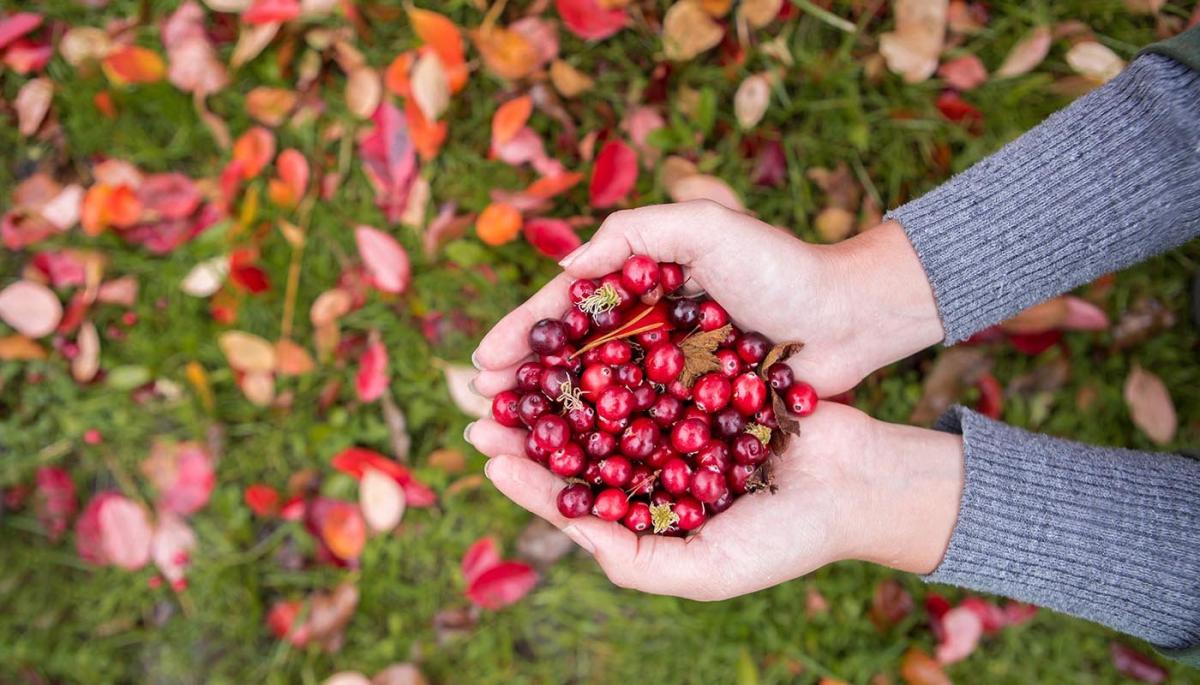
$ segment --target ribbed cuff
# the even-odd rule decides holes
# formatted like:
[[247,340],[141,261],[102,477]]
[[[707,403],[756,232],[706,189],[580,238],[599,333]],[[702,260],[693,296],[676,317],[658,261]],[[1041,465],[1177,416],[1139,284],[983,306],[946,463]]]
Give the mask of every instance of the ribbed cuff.
[[887,214],[903,225],[929,277],[949,345],[1026,308],[1102,275],[1177,246],[1200,232],[1200,75],[1162,55],[1145,55],[1107,85],[1083,97],[1000,150],[924,196]]
[[957,406],[940,419],[936,428],[964,436],[965,480],[958,519],[943,561],[926,580],[1007,596],[1095,621],[1173,651],[1200,645],[1200,463],[1177,455],[1090,446],[1022,431]]

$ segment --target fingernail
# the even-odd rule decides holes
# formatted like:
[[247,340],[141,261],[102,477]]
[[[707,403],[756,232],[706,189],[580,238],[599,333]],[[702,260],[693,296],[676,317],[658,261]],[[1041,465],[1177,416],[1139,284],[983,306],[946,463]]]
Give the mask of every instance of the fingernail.
[[482,370],[482,366],[478,360],[478,349],[472,352],[470,360],[473,366],[478,370]]
[[476,383],[477,377],[474,377],[468,381],[468,389],[474,394],[478,395],[482,397],[482,394],[477,390]]
[[489,480],[493,480],[494,459],[490,459],[485,463],[484,472],[485,470],[485,475]]
[[585,533],[575,525],[569,525],[561,530],[565,535],[590,554],[595,554],[595,545]]
[[476,422],[468,423],[464,429],[463,435],[463,439],[469,443],[474,444],[471,440],[470,434]]
[[590,243],[584,243],[559,261],[560,266],[565,269],[572,263],[578,259],[589,247]]

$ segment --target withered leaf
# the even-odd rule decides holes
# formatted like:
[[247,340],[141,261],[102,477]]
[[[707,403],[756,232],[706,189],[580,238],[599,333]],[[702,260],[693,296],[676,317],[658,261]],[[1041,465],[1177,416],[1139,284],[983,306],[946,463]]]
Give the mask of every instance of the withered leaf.
[[711,331],[695,333],[684,339],[680,344],[685,356],[684,368],[680,376],[681,382],[690,387],[697,378],[706,373],[719,370],[720,365],[715,355],[716,350],[722,341],[727,338],[732,329],[730,323],[722,327]]
[[990,369],[991,361],[982,349],[974,348],[956,347],[945,351],[938,358],[926,376],[922,390],[922,396],[910,419],[913,423],[928,425],[944,412],[959,396],[963,388],[974,384],[982,374]]
[[785,362],[792,356],[800,351],[804,346],[804,342],[785,342],[776,344],[771,349],[764,358],[760,366],[759,373],[765,380],[766,376],[766,370],[776,363],[781,362]]
[[769,460],[761,465],[749,478],[746,485],[746,493],[768,492],[774,494],[777,490],[777,486],[775,485],[774,468],[771,461]]
[[1118,349],[1127,349],[1147,340],[1176,324],[1176,315],[1157,298],[1143,296],[1137,300],[1123,313],[1113,328],[1113,342]]

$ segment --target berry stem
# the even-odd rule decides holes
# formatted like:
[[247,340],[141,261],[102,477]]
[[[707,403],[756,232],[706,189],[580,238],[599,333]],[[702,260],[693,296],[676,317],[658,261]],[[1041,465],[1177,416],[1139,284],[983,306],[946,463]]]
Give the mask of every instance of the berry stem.
[[577,303],[577,307],[585,313],[593,315],[610,311],[619,305],[621,300],[620,295],[611,283],[605,283],[590,295]]

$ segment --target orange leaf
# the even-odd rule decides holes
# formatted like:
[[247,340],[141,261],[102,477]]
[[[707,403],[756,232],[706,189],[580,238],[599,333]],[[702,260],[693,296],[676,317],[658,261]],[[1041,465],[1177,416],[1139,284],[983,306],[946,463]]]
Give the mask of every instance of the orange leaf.
[[538,199],[550,199],[572,188],[583,179],[583,174],[576,172],[566,172],[558,175],[544,177],[533,182],[525,189],[524,194]]
[[346,502],[335,502],[328,510],[321,525],[321,537],[332,553],[342,560],[352,560],[358,558],[365,544],[366,536],[365,522],[357,506]]
[[499,107],[492,118],[492,149],[498,148],[512,139],[520,129],[524,127],[532,112],[533,105],[532,98],[526,94],[506,102]]
[[13,334],[8,336],[0,338],[0,361],[22,361],[46,359],[47,351],[31,339],[19,334]]
[[295,206],[303,195],[307,186],[309,178],[309,167],[306,158],[297,150],[290,148],[280,153],[276,162],[279,177],[270,180],[268,188],[268,197],[276,204],[283,207],[290,207]]
[[[439,58],[445,70],[451,93],[459,92],[466,85],[468,74],[464,54],[464,46],[461,34],[457,26],[446,17],[433,11],[416,8],[409,8],[408,12],[414,31],[424,44],[429,46]],[[410,57],[409,66],[414,61]]]
[[81,224],[88,235],[97,235],[110,226],[128,227],[136,223],[142,212],[141,202],[132,188],[125,184],[115,186],[99,183],[90,188],[84,198],[80,218]]
[[519,234],[523,222],[520,213],[512,206],[501,203],[492,203],[481,212],[476,222],[476,231],[480,239],[487,244],[496,246],[511,242]]
[[517,80],[530,74],[539,62],[538,51],[523,35],[507,29],[495,26],[474,31],[470,33],[488,68],[500,77],[510,80]]
[[416,53],[412,51],[406,51],[395,58],[385,70],[384,79],[384,85],[391,92],[407,99],[411,94],[411,83],[409,74],[416,59]]
[[257,176],[266,165],[271,161],[275,151],[275,137],[268,129],[261,127],[254,127],[238,138],[233,147],[233,158],[235,162],[242,162],[242,178],[248,180]]
[[152,83],[162,80],[167,72],[163,58],[155,52],[146,48],[134,45],[128,45],[117,49],[103,59],[102,68],[111,81],[119,85]]
[[915,647],[910,649],[902,658],[900,671],[902,679],[909,685],[950,685],[951,681],[945,674],[938,662],[921,650]]
[[406,102],[405,111],[409,129],[409,137],[423,161],[428,161],[436,157],[447,137],[448,131],[448,122],[429,122],[422,113],[419,107],[411,99]]

